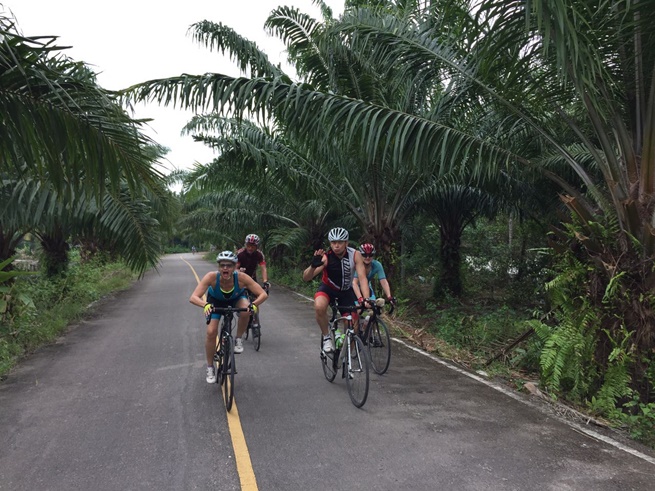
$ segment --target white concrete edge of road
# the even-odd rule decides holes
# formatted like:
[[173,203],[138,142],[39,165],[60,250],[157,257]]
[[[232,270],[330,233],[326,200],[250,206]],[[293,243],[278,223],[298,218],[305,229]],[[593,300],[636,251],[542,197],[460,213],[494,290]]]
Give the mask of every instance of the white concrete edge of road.
[[[400,339],[392,337],[392,340],[446,367],[500,392],[523,404],[527,405],[555,418],[587,436],[605,443],[641,459],[651,464],[655,465],[655,458],[649,456],[625,445],[615,440],[583,426],[550,413],[546,413],[543,409],[536,405],[531,403],[524,398],[513,392],[480,376],[473,374],[421,349],[411,345]],[[292,292],[306,300],[313,302],[313,299],[297,292]]]

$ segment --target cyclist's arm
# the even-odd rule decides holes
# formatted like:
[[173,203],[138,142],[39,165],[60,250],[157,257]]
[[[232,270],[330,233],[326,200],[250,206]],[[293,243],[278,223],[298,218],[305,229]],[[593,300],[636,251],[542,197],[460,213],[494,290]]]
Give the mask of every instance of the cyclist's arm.
[[203,308],[206,304],[205,294],[210,286],[216,282],[216,272],[208,272],[198,284],[189,299],[190,303]]
[[255,305],[259,306],[269,297],[263,288],[249,276],[245,273],[239,272],[238,277],[239,285],[245,288],[257,297],[251,302]]
[[360,286],[359,279],[356,275],[353,279],[352,287],[356,297],[358,299],[363,297]]
[[[359,278],[367,278],[365,265],[362,256],[359,251],[355,251],[354,257],[356,273]],[[357,298],[370,298],[370,292],[369,287],[367,281],[363,281],[359,286],[360,293]],[[357,294],[357,291],[354,292]]]
[[390,287],[388,280],[385,278],[381,279],[378,280],[381,286],[385,296],[388,300],[391,296]]
[[315,251],[314,255],[322,255],[321,265],[317,267],[311,265],[303,271],[303,281],[309,282],[316,276],[322,272],[325,266],[326,262],[326,258],[323,249],[318,249],[320,250]]
[[262,279],[263,282],[268,282],[268,278],[267,267],[265,262],[259,264],[260,267]]

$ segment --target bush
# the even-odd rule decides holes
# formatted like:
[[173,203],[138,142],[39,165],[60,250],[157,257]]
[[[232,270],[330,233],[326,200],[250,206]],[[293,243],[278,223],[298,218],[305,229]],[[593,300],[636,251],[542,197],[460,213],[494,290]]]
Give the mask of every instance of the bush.
[[83,316],[89,304],[106,294],[126,288],[132,284],[135,276],[123,263],[107,263],[103,261],[92,261],[82,264],[79,259],[79,255],[73,255],[69,270],[53,280],[43,276],[18,277],[13,287],[15,298],[30,299],[30,302],[23,302],[16,304],[13,317],[0,326],[0,375],[6,373],[20,357],[40,346],[53,340],[72,322]]

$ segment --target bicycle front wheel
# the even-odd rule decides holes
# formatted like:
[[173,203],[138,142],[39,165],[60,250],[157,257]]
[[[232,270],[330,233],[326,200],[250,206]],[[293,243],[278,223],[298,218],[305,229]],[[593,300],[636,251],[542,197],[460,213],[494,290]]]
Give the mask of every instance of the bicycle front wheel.
[[368,351],[372,367],[375,372],[380,375],[384,374],[389,369],[391,354],[391,347],[389,330],[384,322],[379,319],[371,320],[372,323],[369,330],[368,335],[364,341]]
[[262,326],[258,325],[255,327],[253,327],[253,332],[252,336],[253,336],[254,347],[256,351],[259,351],[261,344],[261,327]]
[[234,377],[236,370],[233,338],[229,337],[225,340],[224,352],[225,350],[223,367],[222,388],[224,400],[227,411],[230,411],[232,407],[234,396]]
[[261,344],[261,327],[260,322],[259,313],[255,313],[251,319],[252,327],[252,335],[255,351],[259,351]]
[[352,403],[359,408],[363,406],[367,399],[369,387],[369,365],[368,352],[361,340],[358,336],[352,336],[346,347],[344,347],[347,351],[344,361],[344,370],[346,373],[346,378],[347,386]]
[[334,351],[327,353],[322,350],[322,345],[323,341],[321,336],[321,358],[322,366],[325,378],[330,382],[333,382],[336,376],[337,370],[336,363],[335,363],[338,357],[338,351]]

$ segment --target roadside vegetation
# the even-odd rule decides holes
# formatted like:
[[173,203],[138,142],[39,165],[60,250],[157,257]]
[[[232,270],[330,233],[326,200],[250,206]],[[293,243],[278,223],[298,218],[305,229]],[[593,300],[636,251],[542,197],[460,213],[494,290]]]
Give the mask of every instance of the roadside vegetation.
[[[203,19],[189,28],[192,40],[214,51],[227,53],[242,71],[241,78],[212,73],[147,81],[114,94],[99,88],[88,66],[63,57],[50,38],[21,36],[8,16],[1,19],[0,125],[8,135],[0,140],[1,203],[0,252],[7,309],[24,300],[6,293],[18,281],[10,263],[20,242],[28,232],[39,242],[42,274],[55,283],[69,271],[71,246],[79,246],[84,261],[102,253],[124,260],[137,275],[152,267],[163,250],[235,249],[250,232],[261,235],[274,280],[298,288],[299,272],[334,225],[349,229],[353,244],[373,242],[401,304],[395,326],[411,339],[475,369],[521,381],[535,380],[541,392],[629,430],[636,439],[655,444],[655,30],[655,13],[648,2],[510,1],[347,0],[339,18],[320,0],[320,19],[284,5],[272,11],[263,29],[286,43],[290,74],[271,62],[264,51],[228,26]],[[144,137],[123,107],[144,101],[171,104],[197,113],[185,129],[189,136],[216,149],[216,159],[164,178],[157,169],[165,150]],[[166,187],[174,179],[183,187],[178,195]]]
[[3,295],[0,305],[0,379],[25,355],[42,346],[53,341],[66,330],[69,325],[89,314],[89,306],[103,297],[127,288],[132,285],[137,276],[122,262],[113,261],[101,254],[90,261],[82,261],[78,251],[71,254],[69,266],[66,272],[52,279],[42,274],[24,274],[8,288],[4,287],[1,291]]

